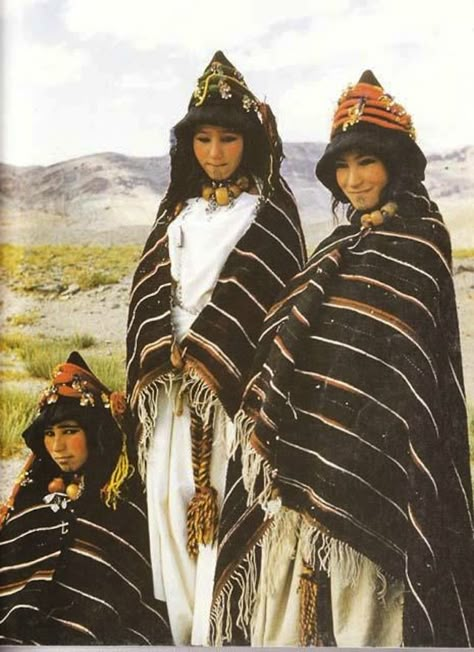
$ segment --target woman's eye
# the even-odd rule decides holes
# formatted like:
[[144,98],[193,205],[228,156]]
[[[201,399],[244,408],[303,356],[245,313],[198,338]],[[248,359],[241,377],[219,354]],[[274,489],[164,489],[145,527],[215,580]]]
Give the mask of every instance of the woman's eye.
[[346,163],[342,161],[336,161],[335,166],[336,169],[340,169],[347,168],[347,163]]
[[195,139],[200,142],[202,143],[206,143],[210,142],[210,141],[209,137],[205,136],[195,136]]
[[223,136],[221,140],[222,140],[223,143],[228,143],[235,142],[238,138],[239,137],[232,135],[228,135],[230,136]]
[[54,436],[54,435],[53,431],[44,431],[44,437],[50,437]]
[[365,158],[359,160],[359,165],[361,165],[365,166],[370,165],[376,162],[377,161],[373,158],[369,157],[365,157]]

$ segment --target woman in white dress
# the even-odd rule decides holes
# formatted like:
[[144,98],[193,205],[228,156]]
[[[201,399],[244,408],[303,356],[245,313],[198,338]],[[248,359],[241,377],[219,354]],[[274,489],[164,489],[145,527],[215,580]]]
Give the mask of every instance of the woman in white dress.
[[199,80],[185,116],[172,131],[170,184],[134,276],[129,313],[127,341],[128,404],[136,425],[136,443],[139,469],[146,485],[155,595],[167,603],[175,645],[207,644],[220,514],[224,498],[228,461],[241,442],[245,418],[239,409],[265,314],[292,275],[301,269],[305,260],[305,246],[294,198],[279,172],[283,152],[271,108],[257,100],[240,74],[221,52],[216,53]]

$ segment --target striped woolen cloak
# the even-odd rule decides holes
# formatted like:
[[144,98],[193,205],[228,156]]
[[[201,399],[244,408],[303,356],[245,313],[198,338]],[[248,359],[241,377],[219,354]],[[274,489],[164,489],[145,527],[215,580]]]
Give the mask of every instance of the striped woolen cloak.
[[[262,463],[259,489],[280,497],[284,506],[297,511],[318,531],[368,557],[388,575],[405,580],[406,592],[404,604],[404,645],[471,646],[474,641],[472,492],[470,478],[466,412],[449,237],[437,208],[421,186],[417,194],[407,193],[400,199],[398,214],[375,230],[360,230],[358,213],[353,212],[350,225],[340,226],[317,248],[302,273],[297,274],[267,317],[245,399],[247,410],[254,418],[250,444]],[[238,606],[238,578],[252,576],[251,566],[257,563],[247,542],[261,543],[272,524],[255,500],[242,501],[242,483],[235,477],[236,489],[227,499],[228,520],[222,519],[214,608],[214,639],[239,641],[250,630]]]
[[[302,268],[305,260],[305,246],[295,200],[282,178],[269,198],[260,199],[255,219],[231,252],[220,275],[210,301],[197,317],[187,335],[181,343],[186,368],[196,371],[202,380],[216,395],[230,417],[234,416],[240,404],[243,389],[246,383],[265,315],[290,278]],[[171,320],[171,281],[167,229],[173,218],[172,212],[160,208],[157,220],[146,244],[135,274],[132,285],[127,334],[127,364],[128,394],[132,412],[136,413],[141,392],[155,381],[172,371],[170,356],[173,339]]]
[[38,491],[26,486],[19,491],[15,506],[3,528],[0,539],[0,640],[3,644],[52,645],[128,645],[171,644],[171,638],[165,604],[153,598],[146,518],[144,512],[136,503],[119,500],[116,510],[109,509],[98,500],[82,498],[55,511],[39,497]]

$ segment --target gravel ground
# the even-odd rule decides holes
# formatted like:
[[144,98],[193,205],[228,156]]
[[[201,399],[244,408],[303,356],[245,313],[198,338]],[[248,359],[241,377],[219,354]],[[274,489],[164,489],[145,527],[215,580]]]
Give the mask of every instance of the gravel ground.
[[0,475],[1,479],[0,486],[0,504],[6,501],[10,494],[17,476],[21,470],[28,456],[29,451],[25,448],[24,454],[7,459],[0,459]]
[[[31,311],[39,312],[38,323],[24,328],[24,332],[39,335],[67,335],[75,333],[89,334],[106,343],[123,343],[125,338],[128,297],[131,279],[126,277],[120,284],[77,293],[71,296],[43,299],[30,296],[20,296],[6,289],[2,296],[1,324],[4,329],[8,325],[7,321],[8,316]],[[461,335],[465,381],[468,404],[474,406],[474,258],[456,261],[454,271]],[[8,495],[18,472],[21,468],[23,458],[13,458],[9,460],[0,460],[0,501],[4,500]]]

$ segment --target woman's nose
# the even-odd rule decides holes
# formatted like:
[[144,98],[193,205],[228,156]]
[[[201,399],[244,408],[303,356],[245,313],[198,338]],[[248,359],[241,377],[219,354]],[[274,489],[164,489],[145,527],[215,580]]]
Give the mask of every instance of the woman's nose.
[[217,140],[212,140],[210,144],[210,156],[215,159],[219,159],[220,158],[222,154],[222,150],[221,143],[216,139]]
[[64,439],[62,435],[60,434],[55,434],[53,440],[53,451],[57,452],[62,450],[64,447]]
[[358,166],[349,166],[348,171],[348,185],[350,188],[354,188],[360,185],[361,180],[362,178]]

